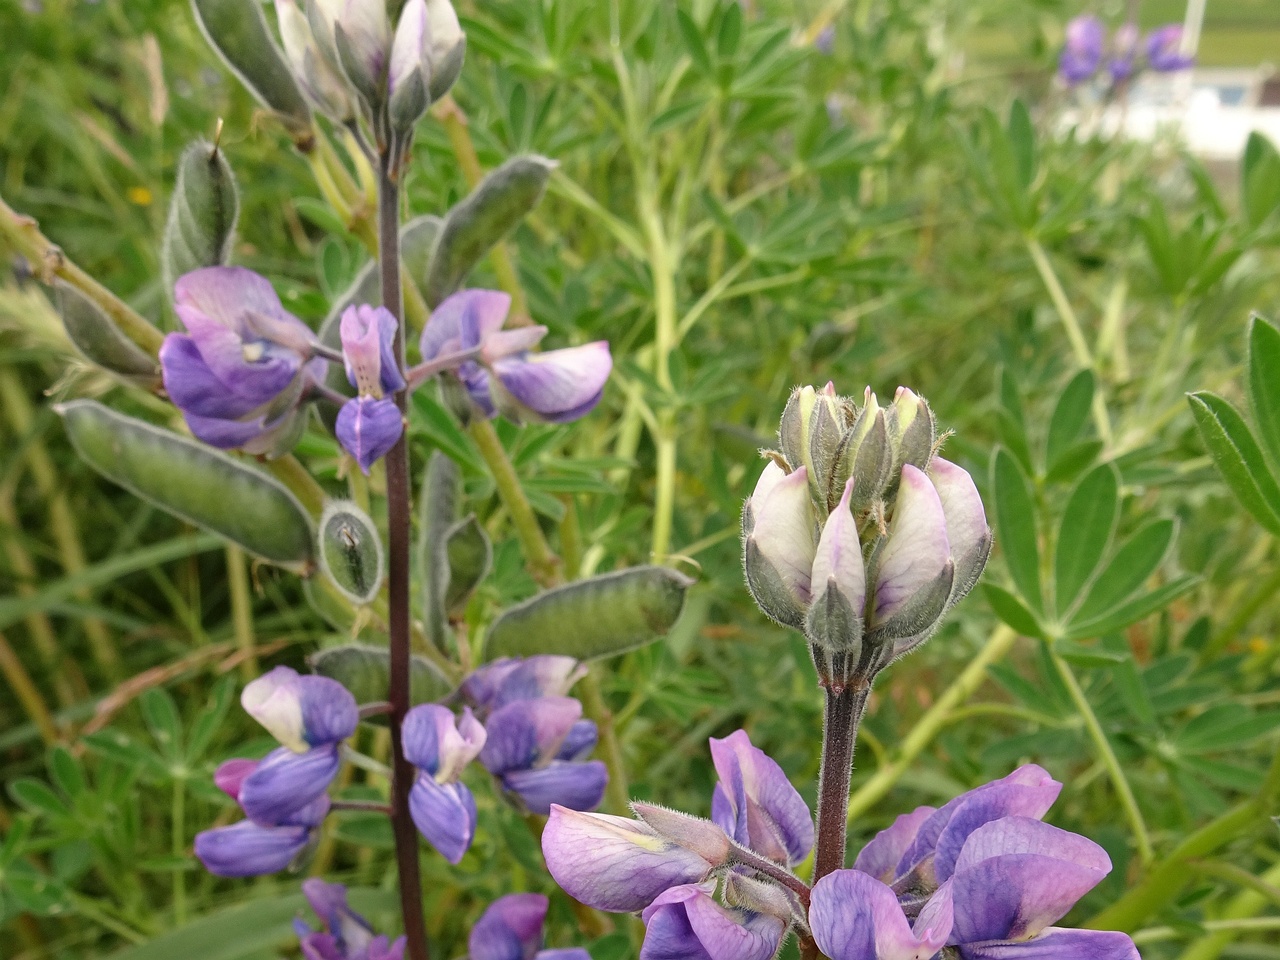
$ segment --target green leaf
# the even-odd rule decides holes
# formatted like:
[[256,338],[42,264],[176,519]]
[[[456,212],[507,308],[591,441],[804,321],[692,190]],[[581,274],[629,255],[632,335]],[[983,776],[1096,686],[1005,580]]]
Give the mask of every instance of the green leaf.
[[78,762],[67,749],[59,746],[52,749],[49,756],[48,765],[51,779],[61,792],[73,801],[86,790],[86,782]]
[[1122,629],[1163,608],[1196,585],[1200,578],[1190,575],[1183,575],[1148,593],[1143,594],[1117,607],[1108,613],[1094,619],[1072,622],[1064,635],[1069,639],[1085,639]]
[[181,718],[172,696],[163,688],[153,688],[145,692],[139,699],[139,705],[145,722],[162,753],[172,759],[180,756],[183,739],[183,727]]
[[1018,182],[1024,191],[1030,187],[1035,177],[1036,158],[1035,153],[1035,135],[1028,110],[1020,99],[1013,102],[1010,111],[1008,129],[1009,139],[1017,166]]
[[1280,157],[1271,141],[1255,130],[1250,134],[1242,160],[1241,183],[1242,210],[1246,223],[1253,229],[1260,227],[1280,205]]
[[992,456],[991,483],[994,496],[994,518],[997,543],[1002,550],[1011,575],[1024,603],[1035,613],[1042,613],[1043,609],[1036,527],[1036,513],[1029,481],[1018,462],[1008,450],[999,447]]
[[713,67],[700,29],[692,18],[685,10],[676,8],[677,24],[683,45],[698,69],[704,73],[711,74]]
[[[390,655],[387,649],[358,644],[348,644],[322,650],[310,656],[307,661],[316,673],[337,680],[348,689],[360,704],[379,702],[387,699],[390,679]],[[427,659],[414,655],[411,659],[411,700],[414,705],[439,700],[452,691],[454,685]]]
[[1127,658],[1126,654],[1108,649],[1096,644],[1087,646],[1071,640],[1059,639],[1053,643],[1054,652],[1074,664],[1085,667],[1108,667],[1125,662]]
[[[1269,456],[1272,468],[1280,469],[1280,331],[1262,318],[1255,316],[1250,319],[1248,330],[1248,372],[1247,389],[1249,404],[1262,448]],[[1280,163],[1276,178],[1280,181]]]
[[983,589],[989,604],[998,617],[1021,635],[1041,638],[1045,635],[1035,616],[1016,595],[993,584],[983,583]]
[[[204,915],[181,927],[164,933],[142,944],[128,947],[109,955],[108,960],[241,960],[266,949],[292,942],[296,949],[296,936],[292,924],[294,917],[308,914],[308,904],[303,894],[270,896],[254,895],[245,902]],[[353,888],[347,891],[352,909],[366,915],[393,910],[396,893],[368,888]]]
[[1072,492],[1060,521],[1055,556],[1055,608],[1060,617],[1068,610],[1100,564],[1111,545],[1119,515],[1118,472],[1112,463],[1103,463],[1083,477]]
[[314,548],[314,528],[310,517],[293,494],[276,479],[211,447],[124,415],[91,400],[76,400],[54,408],[62,415],[68,435],[80,456],[100,473],[141,498],[181,518],[243,546],[249,552],[282,565],[303,569],[310,564]]
[[730,3],[724,11],[717,37],[717,47],[719,56],[723,59],[729,59],[736,53],[741,38],[743,21],[741,6],[736,3]]
[[1176,532],[1176,522],[1169,519],[1157,519],[1143,526],[1125,541],[1092,584],[1083,601],[1073,615],[1074,619],[1081,621],[1095,619],[1109,612],[1132,596],[1154,572],[1167,554]]
[[683,607],[686,591],[693,581],[679,572],[660,566],[642,566],[617,571],[548,590],[503,613],[493,624],[485,641],[484,658],[488,660],[506,656],[527,656],[543,653],[562,654],[582,660],[613,655],[656,641],[672,629]]
[[45,783],[33,778],[19,778],[9,783],[8,791],[13,800],[29,812],[55,817],[63,817],[69,813],[67,806]]
[[1255,712],[1240,704],[1227,703],[1212,706],[1188,722],[1176,736],[1175,741],[1179,749],[1193,753],[1243,749],[1255,741],[1280,728],[1280,711]]
[[1083,440],[1069,448],[1060,455],[1057,461],[1050,466],[1044,477],[1045,483],[1063,483],[1072,481],[1091,465],[1102,451],[1105,444],[1097,440]]
[[59,280],[55,283],[57,304],[66,331],[72,342],[84,357],[97,365],[139,385],[149,388],[159,383],[159,368],[157,360],[129,339],[102,309],[69,284]]
[[1030,472],[1033,468],[1020,392],[1017,382],[1007,367],[1002,367],[998,376],[998,388],[1000,405],[997,423],[1000,439],[1018,459],[1025,471]]
[[1241,504],[1270,532],[1280,535],[1280,491],[1251,432],[1240,414],[1224,399],[1208,391],[1201,391],[1187,395],[1198,428],[1220,473]]
[[426,277],[424,291],[428,304],[433,308],[457,289],[474,266],[538,204],[556,163],[542,156],[515,156],[486,176],[470,195],[450,210],[439,233]]
[[1047,472],[1052,470],[1062,457],[1071,450],[1088,420],[1095,389],[1095,379],[1092,371],[1085,369],[1074,376],[1063,391],[1056,405],[1050,421],[1046,441],[1044,462]]
[[318,552],[322,571],[353,604],[361,605],[370,603],[377,594],[383,578],[383,547],[376,527],[368,515],[351,501],[334,501],[327,505],[319,523]]

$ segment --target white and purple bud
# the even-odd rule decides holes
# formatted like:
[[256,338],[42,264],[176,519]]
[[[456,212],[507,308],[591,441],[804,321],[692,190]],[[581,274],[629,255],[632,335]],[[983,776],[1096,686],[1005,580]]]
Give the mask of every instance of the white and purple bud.
[[811,592],[811,574],[816,551],[814,510],[810,495],[807,467],[802,466],[788,474],[772,460],[762,473],[752,494],[743,507],[744,565],[748,584],[761,611],[782,625],[803,629]]
[[786,926],[783,920],[771,915],[724,907],[713,898],[714,883],[679,885],[662,893],[642,913],[647,932],[638,960],[771,960],[778,952]]
[[432,102],[440,99],[448,93],[460,74],[465,57],[466,39],[451,0],[427,0],[430,43],[429,53],[430,69],[429,95]]
[[813,409],[817,401],[817,391],[810,384],[793,390],[781,416],[778,435],[780,449],[788,464],[794,469],[805,464],[809,446],[809,425]]
[[345,79],[330,57],[324,53],[315,35],[309,18],[295,0],[274,0],[286,58],[295,79],[312,106],[339,123],[346,123],[354,117],[354,105]]
[[352,694],[337,681],[327,677],[300,674],[288,667],[280,666],[246,685],[241,697],[242,707],[284,746],[296,753],[303,753],[314,747],[334,745],[351,736],[358,725],[358,707]]
[[604,388],[612,369],[611,353],[607,341],[596,341],[585,345],[539,353],[529,353],[497,360],[491,365],[490,386],[495,407],[506,417],[517,423],[566,423],[579,419],[591,411],[602,400]]
[[334,39],[339,62],[348,80],[370,105],[381,103],[385,95],[392,38],[385,0],[346,0],[334,26]]
[[992,546],[993,534],[987,523],[983,503],[971,476],[959,466],[936,456],[930,464],[928,475],[940,499],[946,522],[947,534],[954,571],[952,588],[948,606],[953,606],[966,596],[977,582],[986,564]]
[[766,858],[787,866],[798,864],[808,856],[814,841],[813,819],[808,806],[777,763],[753,744],[744,730],[739,730],[724,739],[710,738],[709,743],[714,766],[719,779],[712,798],[712,820],[737,843]]
[[836,395],[834,384],[830,382],[821,390],[815,393],[806,433],[807,439],[803,461],[808,470],[811,493],[816,503],[826,505],[828,498],[828,492],[836,466],[841,441],[848,428],[847,407],[845,402]]
[[713,866],[720,866],[729,862],[732,845],[724,829],[712,821],[692,816],[676,810],[641,802],[633,802],[630,807],[635,816],[651,828],[659,836],[697,854]]
[[861,648],[864,625],[867,586],[864,560],[856,522],[850,506],[855,481],[852,477],[846,482],[842,497],[825,522],[817,547],[811,575],[812,601],[806,617],[806,637],[829,654],[840,654],[856,661]]
[[868,386],[864,394],[864,404],[853,423],[842,438],[836,458],[836,466],[829,483],[825,501],[829,509],[834,509],[835,502],[842,496],[845,484],[850,480],[855,481],[850,496],[850,508],[856,512],[867,510],[883,496],[893,474],[893,453],[890,441],[886,410],[880,407],[874,394]]
[[486,743],[487,733],[468,708],[464,708],[461,719],[457,720],[451,710],[437,704],[426,704],[415,707],[406,714],[402,729],[405,758],[418,769],[418,775],[410,792],[410,811],[417,829],[450,863],[457,864],[469,848],[474,837],[477,815],[474,798],[469,789],[458,781],[463,769],[480,754]]
[[429,87],[432,66],[429,51],[431,37],[428,22],[428,9],[425,0],[409,0],[403,7],[392,44],[388,80],[388,110],[392,128],[402,132],[411,130],[425,113],[430,104]]
[[697,854],[662,838],[643,822],[601,814],[579,812],[553,804],[542,837],[542,847],[548,870],[563,890],[575,899],[596,909],[613,912],[633,912],[643,910],[665,891],[683,884],[700,883],[712,872],[712,865]]
[[392,943],[384,935],[376,935],[372,926],[365,918],[351,909],[348,903],[346,888],[340,884],[329,884],[318,878],[312,877],[303,882],[302,889],[313,911],[320,920],[323,927],[318,932],[299,919],[295,920],[294,927],[299,937],[304,960],[403,960],[407,939],[402,936]]

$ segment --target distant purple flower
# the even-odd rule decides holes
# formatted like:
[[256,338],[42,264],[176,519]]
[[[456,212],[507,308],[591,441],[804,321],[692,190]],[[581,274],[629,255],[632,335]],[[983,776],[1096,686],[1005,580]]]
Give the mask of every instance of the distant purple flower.
[[516,421],[568,422],[587,414],[599,401],[613,364],[606,341],[542,353],[529,352],[547,332],[545,327],[531,326],[502,330],[510,305],[510,296],[496,291],[464,290],[447,297],[434,311],[421,336],[420,351],[425,365],[457,353],[475,356],[460,363],[452,373],[462,382],[475,406],[487,417],[499,412]]
[[517,700],[565,696],[576,681],[586,675],[586,667],[571,657],[552,655],[538,655],[527,658],[504,658],[485,665],[472,672],[462,683],[463,695],[483,714]]
[[1137,69],[1140,35],[1137,25],[1132,22],[1128,22],[1114,32],[1111,55],[1107,65],[1113,82],[1119,83],[1131,77]]
[[175,309],[186,333],[169,333],[159,351],[165,388],[195,436],[212,446],[255,453],[269,453],[293,433],[300,415],[299,405],[308,386],[323,379],[327,361],[314,357],[315,335],[305,324],[284,310],[270,282],[252,271],[237,267],[208,267],[183,275],[175,284]]
[[313,911],[321,921],[322,929],[317,932],[299,918],[294,924],[305,960],[403,960],[407,941],[403,936],[390,943],[385,935],[375,935],[371,926],[363,917],[351,910],[348,904],[346,887],[339,884],[329,884],[318,878],[311,878],[303,882],[302,888]]
[[1094,76],[1102,63],[1106,34],[1106,30],[1100,19],[1092,15],[1083,15],[1073,19],[1067,25],[1065,42],[1059,63],[1059,73],[1068,85],[1075,86]]
[[778,764],[752,743],[745,731],[739,730],[721,740],[710,738],[710,749],[719,780],[712,797],[712,819],[736,842],[786,866],[792,866],[806,859],[813,845],[814,833],[812,815],[807,805]]
[[834,49],[835,39],[836,34],[834,25],[829,24],[822,29],[814,40],[814,47],[821,53],[825,55],[831,55]]
[[198,833],[194,843],[194,852],[208,871],[218,876],[233,878],[255,876],[282,871],[291,867],[314,844],[316,829],[329,812],[329,799],[323,796],[275,825],[262,825],[250,820]]
[[607,781],[607,770],[602,762],[582,759],[595,747],[597,733],[594,723],[581,718],[582,708],[578,700],[567,697],[542,697],[537,699],[516,700],[491,712],[486,721],[489,739],[480,755],[481,761],[509,793],[515,795],[530,812],[548,814],[554,803],[576,810],[591,810],[601,802]]
[[647,931],[638,960],[771,960],[777,954],[785,928],[785,922],[777,917],[721,906],[713,897],[715,883],[676,886],[660,894],[642,914]]
[[469,938],[467,960],[591,960],[590,953],[580,948],[543,950],[543,928],[549,903],[545,896],[532,893],[506,895],[493,902],[473,927]]
[[410,793],[410,809],[415,825],[424,836],[450,863],[457,864],[469,848],[475,833],[477,814],[474,798],[468,787],[458,781],[463,769],[480,753],[487,740],[485,728],[475,719],[469,708],[464,708],[461,720],[456,720],[451,710],[438,704],[425,704],[413,708],[405,717],[402,734],[405,758],[419,770]]
[[1146,39],[1146,48],[1147,60],[1152,69],[1161,72],[1174,72],[1187,69],[1194,65],[1195,61],[1194,57],[1181,52],[1183,28],[1176,24],[1169,24],[1153,29]]

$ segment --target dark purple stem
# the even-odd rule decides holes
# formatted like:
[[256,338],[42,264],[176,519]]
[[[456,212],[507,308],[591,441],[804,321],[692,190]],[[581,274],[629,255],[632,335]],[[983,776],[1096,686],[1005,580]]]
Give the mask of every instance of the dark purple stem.
[[847,837],[847,815],[853,757],[858,728],[871,688],[870,680],[855,674],[842,689],[825,688],[826,699],[823,742],[818,803],[816,852],[813,879],[814,883],[834,871],[844,867]]
[[[390,673],[389,698],[393,766],[391,816],[396,850],[401,905],[409,960],[431,960],[424,920],[419,859],[419,838],[410,813],[409,796],[415,772],[403,754],[401,726],[410,706],[410,566],[411,494],[406,430],[385,458],[388,520]],[[398,183],[391,150],[381,156],[379,187],[379,264],[383,306],[398,319],[395,352],[400,373],[405,372],[405,338],[400,270]],[[407,390],[400,390],[394,398],[403,416],[406,409]]]

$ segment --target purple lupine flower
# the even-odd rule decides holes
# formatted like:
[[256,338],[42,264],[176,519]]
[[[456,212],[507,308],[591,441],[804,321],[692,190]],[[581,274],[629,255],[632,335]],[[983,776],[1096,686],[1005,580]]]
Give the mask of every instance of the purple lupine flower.
[[607,781],[607,769],[601,761],[587,761],[583,759],[595,746],[597,734],[594,723],[581,719],[582,703],[570,697],[541,697],[528,700],[515,700],[489,713],[486,722],[489,737],[480,756],[481,762],[526,809],[533,813],[548,814],[553,804],[577,810],[593,809],[601,802]]
[[1075,86],[1093,77],[1102,63],[1106,34],[1106,30],[1100,19],[1092,15],[1082,15],[1071,20],[1067,25],[1065,42],[1059,63],[1059,74],[1068,85]]
[[545,654],[524,658],[505,658],[491,662],[475,670],[462,682],[462,692],[469,702],[484,715],[516,700],[566,696],[576,681],[586,675],[587,668],[572,657]]
[[1106,65],[1114,83],[1119,83],[1130,78],[1136,72],[1139,49],[1140,34],[1138,26],[1132,22],[1128,22],[1117,29],[1113,37],[1111,57]]
[[545,896],[532,893],[506,895],[493,902],[473,927],[469,936],[467,960],[591,960],[590,954],[582,948],[556,949],[543,949],[543,929],[549,902]]
[[1187,69],[1194,65],[1196,58],[1181,51],[1183,28],[1176,24],[1168,24],[1152,30],[1145,41],[1147,60],[1152,69],[1161,72],[1174,72]]
[[386,308],[360,305],[348,307],[339,322],[345,369],[349,381],[357,390],[357,396],[343,404],[336,419],[335,432],[341,444],[356,460],[361,470],[367,475],[373,464],[393,447],[403,433],[403,417],[395,401],[388,396],[406,387],[395,354],[397,320]]
[[410,792],[410,812],[419,831],[450,863],[457,864],[469,848],[474,837],[477,815],[474,798],[468,787],[458,781],[462,771],[484,748],[487,738],[486,730],[466,707],[459,722],[449,709],[437,704],[424,704],[411,709],[405,717],[402,732],[405,758],[418,769],[418,775]]
[[836,33],[834,25],[829,24],[822,29],[814,39],[814,46],[817,51],[825,55],[831,55],[834,49]]
[[713,897],[715,883],[676,886],[663,892],[642,913],[647,932],[638,960],[771,960],[777,954],[785,927],[784,920],[774,916],[721,906]]
[[425,365],[452,354],[477,354],[477,358],[460,363],[452,373],[462,382],[475,406],[487,417],[499,412],[518,422],[531,421],[563,423],[578,419],[597,406],[613,365],[607,342],[601,341],[544,353],[529,352],[548,331],[539,325],[502,330],[511,302],[508,294],[483,290],[463,290],[448,297],[436,308],[421,335],[420,350]]
[[633,912],[643,910],[665,891],[678,886],[703,882],[716,866],[694,852],[662,838],[648,824],[635,820],[603,814],[579,812],[553,804],[542,837],[542,847],[549,873],[568,894],[588,906],[611,912]]
[[327,796],[322,796],[275,825],[263,825],[248,819],[228,826],[200,832],[195,838],[194,852],[208,871],[217,876],[239,878],[278,872],[289,868],[299,861],[315,842],[317,828],[328,813],[330,804]]
[[913,927],[891,888],[868,874],[853,869],[836,871],[822,878],[813,887],[808,921],[815,941],[825,956],[835,960],[931,960],[945,944],[952,927],[949,899],[944,897],[925,905]]
[[340,884],[329,884],[318,878],[310,878],[302,883],[302,889],[313,911],[321,921],[322,929],[317,931],[300,919],[294,921],[294,925],[305,960],[403,960],[407,940],[402,936],[392,943],[385,935],[375,935],[372,927],[365,918],[353,911],[348,904],[346,887]]
[[786,866],[792,866],[806,859],[814,844],[814,829],[812,815],[806,803],[775,761],[754,745],[744,730],[739,730],[724,739],[710,738],[710,750],[719,780],[712,797],[712,818],[734,841]]
[[308,386],[323,380],[327,361],[314,355],[316,336],[306,325],[285,310],[267,279],[245,268],[216,266],[200,269],[180,277],[175,284],[175,311],[187,333],[169,333],[159,349],[165,389],[196,437],[215,447],[258,454],[272,452],[293,433],[302,415],[299,405]]

